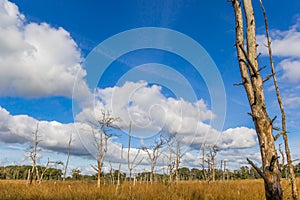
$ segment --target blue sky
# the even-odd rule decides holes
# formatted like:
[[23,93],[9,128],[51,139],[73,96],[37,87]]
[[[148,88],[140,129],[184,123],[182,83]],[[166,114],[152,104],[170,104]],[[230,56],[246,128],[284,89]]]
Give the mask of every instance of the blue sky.
[[[187,129],[200,124],[201,130],[212,129],[212,133],[208,140],[217,136],[220,140],[215,140],[223,149],[219,155],[219,159],[227,159],[234,168],[244,164],[247,156],[259,163],[259,155],[251,118],[247,114],[249,108],[244,89],[232,85],[241,81],[234,46],[235,39],[233,10],[231,4],[226,1],[215,2],[194,0],[186,1],[74,1],[67,0],[59,1],[18,0],[12,1],[0,0],[0,28],[2,33],[0,43],[0,92],[1,119],[0,128],[1,153],[0,162],[6,165],[14,163],[21,164],[29,162],[24,153],[32,139],[31,133],[34,129],[37,122],[41,123],[42,148],[41,163],[49,156],[64,160],[68,138],[71,131],[75,134],[73,123],[89,119],[92,108],[83,104],[79,105],[79,112],[73,114],[72,103],[72,94],[75,78],[78,84],[78,98],[86,97],[90,93],[86,79],[88,71],[84,67],[90,53],[97,45],[115,35],[131,29],[146,27],[155,27],[171,29],[187,36],[200,44],[214,62],[221,76],[226,94],[225,102],[215,102],[225,104],[227,110],[223,127],[220,131],[215,127],[210,127],[210,118],[214,115],[210,93],[204,77],[199,74],[187,60],[173,53],[155,49],[145,49],[129,52],[116,59],[107,69],[100,79],[96,96],[100,99],[93,108],[114,108],[116,115],[123,116],[123,126],[126,133],[128,119],[136,120],[136,132],[146,135],[159,130],[162,126],[160,119],[165,122],[164,131],[168,133],[175,130],[171,122],[177,121],[176,105],[181,102],[183,113],[179,114],[183,119],[180,131],[192,147],[201,144],[201,132]],[[294,158],[300,158],[299,150],[300,82],[300,1],[292,0],[288,4],[281,1],[265,2],[269,21],[277,74],[287,114],[289,135]],[[166,80],[176,74],[165,75],[175,71],[188,81],[197,97],[195,101],[190,101],[188,94],[180,96],[176,91],[158,82],[152,69],[163,69],[167,65],[172,71],[159,71]],[[86,173],[91,173],[90,164],[94,162],[88,155],[85,147],[89,145],[88,139],[83,141],[79,137],[74,140],[71,167],[79,166]],[[257,18],[257,30],[261,65],[268,65],[266,50],[263,46],[264,36],[263,18],[258,1],[254,1],[254,7]],[[280,115],[274,94],[272,83],[268,82],[265,87],[267,105],[270,116]],[[127,143],[126,134],[119,133],[120,137],[111,141],[111,154],[107,157],[113,162],[118,162],[119,155],[118,151],[119,145]],[[191,167],[197,166],[198,150],[191,147],[184,158],[182,165]],[[111,101],[110,96],[114,93],[117,105],[123,105],[122,99],[133,98],[128,116],[121,107],[102,103]],[[134,148],[138,148],[140,144],[153,142],[153,136],[142,140],[137,136],[134,140]],[[136,76],[136,69],[147,71]],[[130,72],[134,72],[132,77],[122,77]],[[270,74],[268,66],[262,75]],[[173,84],[180,92],[184,90]],[[150,117],[153,124],[148,125]],[[216,120],[222,117],[215,115]],[[134,94],[128,97],[128,93]]]

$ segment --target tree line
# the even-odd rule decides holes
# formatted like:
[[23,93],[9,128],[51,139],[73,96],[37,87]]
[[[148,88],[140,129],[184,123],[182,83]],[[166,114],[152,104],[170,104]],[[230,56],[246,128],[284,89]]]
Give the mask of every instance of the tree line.
[[[254,168],[245,165],[238,169],[232,170],[226,169],[225,171],[220,169],[215,169],[213,173],[209,169],[201,170],[203,169],[182,167],[178,169],[178,177],[179,181],[212,181],[213,179],[210,175],[214,174],[214,180],[228,180],[251,179],[260,179],[261,177]],[[29,172],[33,166],[27,165],[20,166],[14,165],[12,166],[0,166],[0,179],[13,180],[27,180]],[[120,174],[120,181],[125,182],[123,181],[144,182],[150,182],[151,172],[138,172],[135,176],[130,178],[131,177],[124,172]],[[86,175],[82,174],[81,170],[77,168],[72,169],[70,176],[66,177],[66,180],[98,180],[98,174]],[[63,171],[64,170],[52,167],[46,170],[43,176],[43,180],[63,180]],[[119,170],[112,169],[107,173],[102,172],[100,175],[103,182],[104,183],[116,184],[118,179]],[[160,182],[169,183],[170,175],[166,173],[154,173],[153,176],[154,182]],[[294,166],[294,169],[296,177],[300,177],[300,162]],[[289,176],[286,169],[281,171],[281,178],[289,178]],[[42,166],[37,166],[38,171],[42,173],[46,168]],[[173,173],[172,176],[176,176]],[[210,177],[209,179],[206,177]]]

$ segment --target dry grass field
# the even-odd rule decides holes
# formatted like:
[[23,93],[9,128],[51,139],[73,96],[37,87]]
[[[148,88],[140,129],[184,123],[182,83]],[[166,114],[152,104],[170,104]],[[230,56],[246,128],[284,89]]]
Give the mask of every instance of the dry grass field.
[[[237,200],[250,199],[257,200],[264,199],[263,180],[237,180],[235,181],[218,181],[213,183],[201,182],[182,182],[169,186],[159,183],[153,184],[153,185],[145,183],[135,185],[132,189],[132,199],[149,200],[147,199],[175,200],[173,199],[180,200],[204,199],[202,200],[216,199],[220,200],[225,199],[239,199]],[[96,182],[90,181],[70,181],[62,182],[46,181],[41,184],[26,185],[26,181],[1,180],[0,183],[0,199],[77,199],[88,200],[99,199],[103,200],[118,199],[130,200],[130,191],[129,183],[123,183],[117,192],[116,187],[112,185],[102,186],[100,190],[96,186]],[[288,199],[290,193],[289,189],[284,190],[285,199]],[[287,183],[283,180],[283,189],[288,188]],[[298,185],[300,188],[300,180],[298,180]]]

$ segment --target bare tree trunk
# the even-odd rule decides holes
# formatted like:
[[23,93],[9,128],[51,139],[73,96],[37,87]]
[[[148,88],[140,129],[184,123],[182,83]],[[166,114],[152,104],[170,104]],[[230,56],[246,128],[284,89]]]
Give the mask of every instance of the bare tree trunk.
[[202,169],[205,182],[207,180],[207,176],[205,170],[205,150],[203,146],[202,151]]
[[67,171],[70,155],[70,148],[72,140],[72,135],[71,133],[70,138],[68,144],[68,152],[66,164],[64,168],[63,179],[64,182],[65,180]]
[[97,187],[100,188],[101,186],[101,178],[102,164],[99,159],[97,162]]
[[212,162],[211,164],[212,174],[212,180],[214,183],[215,179],[215,158],[213,155],[211,163]]
[[221,175],[220,180],[224,181],[224,177],[223,164],[223,160],[221,160],[220,169]]
[[169,184],[170,186],[173,182],[173,169],[174,167],[172,159],[172,151],[170,148],[169,161],[169,166],[168,164],[169,172]]
[[45,168],[42,172],[39,180],[39,183],[40,185],[43,179],[44,174],[47,170],[50,163],[49,157],[48,160],[46,164]]
[[176,182],[179,182],[180,181],[179,172],[179,167],[180,161],[178,155],[176,155],[175,168],[175,178]]
[[120,179],[121,169],[123,157],[123,143],[121,149],[120,161],[119,166],[118,177],[116,190],[118,191],[118,190],[120,186]]
[[[236,45],[241,76],[242,76],[242,85],[244,85],[252,112],[249,114],[252,116],[255,126],[259,142],[264,173],[257,167],[255,168],[264,179],[265,187],[266,199],[273,200],[282,199],[282,191],[280,183],[280,172],[278,162],[278,158],[275,146],[274,138],[272,134],[272,128],[273,130],[272,122],[267,113],[264,96],[263,85],[263,81],[260,74],[258,66],[256,47],[257,47],[256,38],[254,13],[251,0],[243,0],[245,16],[246,16],[246,40],[247,52],[244,48],[244,33],[243,18],[241,6],[238,0],[232,0],[232,2],[234,9],[236,21]],[[248,162],[254,166],[254,165],[248,158]]]
[[[33,133],[34,137],[34,142],[32,148],[33,149],[29,152],[29,156],[31,159],[33,164],[32,167],[31,171],[29,180],[29,184],[33,184],[32,183],[34,177],[33,176],[35,175],[35,180],[39,180],[39,172],[37,166],[37,160],[38,154],[37,156],[38,148],[38,144],[39,142],[38,137],[39,123],[37,123],[36,129]],[[35,174],[34,173],[35,170]]]
[[268,22],[267,18],[266,11],[263,5],[262,0],[260,0],[260,4],[262,8],[264,16],[267,41],[267,45],[268,49],[270,62],[272,75],[276,93],[277,98],[281,113],[282,119],[282,132],[276,137],[279,137],[282,133],[284,139],[285,149],[287,160],[290,175],[292,190],[292,196],[294,200],[298,200],[298,192],[295,175],[294,170],[292,163],[292,159],[289,146],[288,141],[286,126],[286,118],[284,109],[280,93],[279,88],[277,81],[273,59],[272,51],[271,46],[271,40],[269,36]]
[[31,184],[31,169],[28,169],[27,182],[27,184]]
[[224,172],[223,181],[225,179],[225,175],[227,180],[228,180],[228,178],[226,168],[226,160],[224,160]]

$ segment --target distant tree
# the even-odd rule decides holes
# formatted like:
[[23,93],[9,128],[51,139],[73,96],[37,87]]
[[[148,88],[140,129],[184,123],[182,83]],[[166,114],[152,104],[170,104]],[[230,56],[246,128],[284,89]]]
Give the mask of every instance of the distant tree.
[[79,168],[75,168],[73,169],[72,170],[72,179],[75,180],[80,180],[82,176],[81,174],[81,170]]
[[32,146],[30,146],[29,151],[29,157],[32,161],[32,167],[33,168],[29,169],[28,176],[28,183],[31,184],[32,184],[33,179],[38,180],[39,180],[39,171],[37,166],[38,152],[42,149],[38,148],[38,143],[39,145],[40,140],[38,139],[39,123],[37,123],[36,128],[36,130],[32,133],[34,138]]
[[[183,149],[183,138],[178,135],[178,133],[174,133],[176,134],[171,135],[167,142],[169,149],[170,153],[175,156],[174,166],[175,170],[175,180],[178,182],[180,179],[179,171],[179,167],[181,162],[181,158],[182,158],[184,154]],[[171,167],[174,164],[171,164],[171,162],[169,167]],[[171,170],[170,172],[172,172]]]
[[63,181],[65,181],[67,170],[69,162],[70,157],[70,153],[72,140],[72,134],[70,134],[70,136],[68,144],[68,148],[67,157],[66,164],[64,166]]
[[216,145],[205,145],[205,147],[208,151],[209,152],[205,155],[207,156],[206,161],[208,163],[209,169],[209,173],[210,177],[209,180],[215,181],[216,176],[215,171],[215,160],[218,150],[219,152],[219,147]]
[[179,168],[178,172],[179,174],[180,180],[189,180],[190,176],[190,172],[189,168],[185,167],[181,167],[183,168]]
[[153,146],[149,147],[144,146],[143,145],[142,150],[146,152],[151,163],[150,174],[150,179],[151,185],[153,182],[154,174],[154,170],[156,166],[157,161],[162,152],[160,152],[160,150],[166,143],[165,137],[164,139],[162,135],[161,134],[157,140],[156,138],[155,144]]
[[112,117],[109,111],[103,110],[101,112],[100,118],[96,120],[96,122],[91,124],[93,125],[92,132],[94,140],[94,143],[96,147],[97,151],[97,165],[96,167],[92,166],[97,172],[97,187],[100,188],[101,184],[101,174],[103,166],[104,161],[108,150],[108,142],[109,138],[113,135],[111,131],[118,128],[115,123],[120,120],[118,119],[120,118]]

